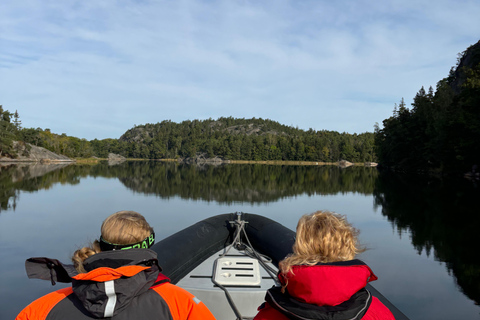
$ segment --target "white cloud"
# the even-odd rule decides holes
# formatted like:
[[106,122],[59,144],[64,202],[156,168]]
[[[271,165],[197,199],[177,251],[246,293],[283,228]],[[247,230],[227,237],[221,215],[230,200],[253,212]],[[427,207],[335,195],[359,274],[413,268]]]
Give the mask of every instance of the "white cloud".
[[456,62],[456,55],[478,40],[480,5],[477,1],[440,0],[433,5],[426,1],[286,1],[203,1],[199,0],[169,1],[31,1],[7,1],[0,10],[0,103],[8,110],[18,109],[25,126],[49,128],[53,131],[90,139],[97,138],[118,137],[133,125],[170,119],[174,121],[223,116],[267,118],[305,129],[309,128],[353,132],[373,131],[373,125],[390,116],[394,105],[403,97],[408,103],[421,86],[434,86]]

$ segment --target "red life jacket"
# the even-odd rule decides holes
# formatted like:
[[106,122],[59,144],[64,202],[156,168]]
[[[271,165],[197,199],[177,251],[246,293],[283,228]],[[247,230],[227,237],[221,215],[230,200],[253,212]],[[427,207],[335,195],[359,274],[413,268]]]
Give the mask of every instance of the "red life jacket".
[[286,294],[278,293],[279,289],[270,289],[266,296],[267,303],[254,319],[273,319],[277,320],[284,319],[377,319],[376,316],[381,315],[378,319],[394,319],[393,315],[380,301],[365,290],[366,284],[370,281],[378,280],[370,268],[363,262],[359,260],[352,260],[332,263],[324,263],[312,266],[293,266],[291,272],[286,275],[280,274],[279,279],[282,284],[286,284]]

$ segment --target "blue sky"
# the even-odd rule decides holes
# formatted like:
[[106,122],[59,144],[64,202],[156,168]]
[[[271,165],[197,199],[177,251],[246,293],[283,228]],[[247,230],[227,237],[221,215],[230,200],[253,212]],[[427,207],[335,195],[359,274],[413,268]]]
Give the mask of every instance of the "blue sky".
[[89,139],[117,138],[134,125],[171,120],[175,122],[231,116],[238,118],[266,118],[303,129],[328,130],[353,133],[371,132],[375,123],[391,116],[394,105],[404,97],[408,105],[422,86],[435,88],[437,82],[448,75],[450,68],[456,64],[457,55],[480,39],[480,1],[448,0],[385,0],[289,1],[285,0],[257,1],[160,0],[156,1],[110,0],[53,1],[45,0],[3,0],[0,9],[0,104],[9,111],[18,110],[24,127],[50,128],[52,132]]

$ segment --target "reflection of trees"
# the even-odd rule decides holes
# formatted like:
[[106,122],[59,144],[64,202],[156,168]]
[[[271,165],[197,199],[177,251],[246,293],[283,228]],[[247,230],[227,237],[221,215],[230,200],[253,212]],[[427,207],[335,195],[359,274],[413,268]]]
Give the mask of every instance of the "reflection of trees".
[[274,201],[284,197],[306,194],[332,194],[350,192],[369,194],[373,192],[377,172],[375,168],[353,167],[344,169],[334,166],[285,166],[251,165],[194,166],[175,163],[147,162],[127,162],[110,167],[105,161],[95,165],[13,165],[0,167],[0,211],[15,207],[19,191],[33,192],[40,189],[47,189],[56,183],[78,184],[81,178],[89,176],[111,178],[117,178],[132,191],[148,194],[153,194],[165,198],[176,196],[186,199],[194,199],[227,203],[236,202],[245,202],[256,203]]
[[137,192],[156,195],[166,198],[174,196],[189,199],[197,199],[230,203],[238,201],[255,203],[275,201],[281,198],[303,194],[332,194],[348,192],[357,192],[367,194],[372,194],[377,173],[375,168],[355,167],[341,169],[335,166],[280,166],[258,165],[236,165],[208,166],[202,167],[172,163],[160,163],[156,162],[142,163],[135,162],[116,167],[123,168],[125,172],[119,172],[119,179],[129,188]]
[[480,303],[480,257],[477,253],[478,231],[480,224],[480,216],[477,203],[480,195],[480,188],[473,187],[470,181],[448,181],[416,176],[399,176],[391,174],[378,174],[375,168],[355,167],[341,169],[335,166],[294,166],[238,165],[208,166],[202,167],[151,161],[153,162],[127,162],[111,167],[105,162],[95,165],[69,165],[65,167],[56,167],[52,165],[39,165],[35,166],[17,165],[0,166],[0,211],[15,208],[20,191],[31,192],[52,187],[55,183],[70,184],[78,184],[83,177],[117,178],[132,191],[148,194],[153,194],[163,198],[176,197],[226,203],[237,202],[261,203],[298,195],[333,194],[351,192],[366,194],[374,194],[375,203],[382,208],[382,213],[398,228],[399,232],[410,230],[412,244],[420,254],[424,249],[429,254],[433,254],[436,260],[445,262],[448,269],[456,278],[458,284],[466,295],[477,303]]
[[374,193],[375,203],[382,207],[382,214],[396,225],[400,233],[410,229],[412,244],[420,254],[424,250],[429,255],[433,252],[435,259],[446,263],[447,269],[455,276],[457,283],[465,294],[476,303],[480,304],[480,257],[477,253],[478,249],[478,229],[480,225],[480,217],[478,209],[479,189],[472,185],[470,181],[448,181],[416,176],[399,176],[381,173],[378,178]]
[[18,191],[14,186],[15,183],[12,180],[12,172],[16,169],[11,166],[0,166],[0,213],[2,210],[6,210],[12,207],[15,208],[18,195]]
[[80,176],[86,176],[86,170],[81,166],[77,166],[69,164],[11,164],[9,165],[0,165],[0,211],[15,208],[18,201],[18,196],[20,191],[33,192],[43,189],[49,189],[53,184],[60,183],[76,184],[80,182]]

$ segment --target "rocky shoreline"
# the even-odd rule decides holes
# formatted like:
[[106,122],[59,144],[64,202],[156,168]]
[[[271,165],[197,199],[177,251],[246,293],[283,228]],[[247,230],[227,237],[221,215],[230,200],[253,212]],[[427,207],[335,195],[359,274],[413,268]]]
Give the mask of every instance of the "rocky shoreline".
[[11,163],[26,162],[56,163],[71,162],[77,161],[63,155],[59,155],[44,148],[32,145],[32,144],[14,141],[12,146],[17,153],[17,158],[0,157],[0,162],[4,163],[7,162]]
[[[17,152],[17,157],[13,159],[6,157],[0,157],[0,163],[41,163],[45,164],[50,163],[54,164],[59,163],[72,163],[77,161],[64,155],[60,155],[50,151],[42,147],[35,146],[31,144],[15,141],[13,143],[13,147]],[[174,160],[182,163],[202,165],[219,165],[233,163],[281,164],[304,165],[336,165],[342,168],[353,166],[358,164],[343,160],[332,163],[297,161],[282,161],[278,160],[274,161],[260,161],[226,160],[216,156],[210,158],[204,153],[198,153],[195,157],[181,158]],[[109,165],[115,165],[125,162],[127,159],[119,154],[109,153],[107,158]],[[378,163],[370,162],[363,163],[363,165],[367,167],[376,167]]]

